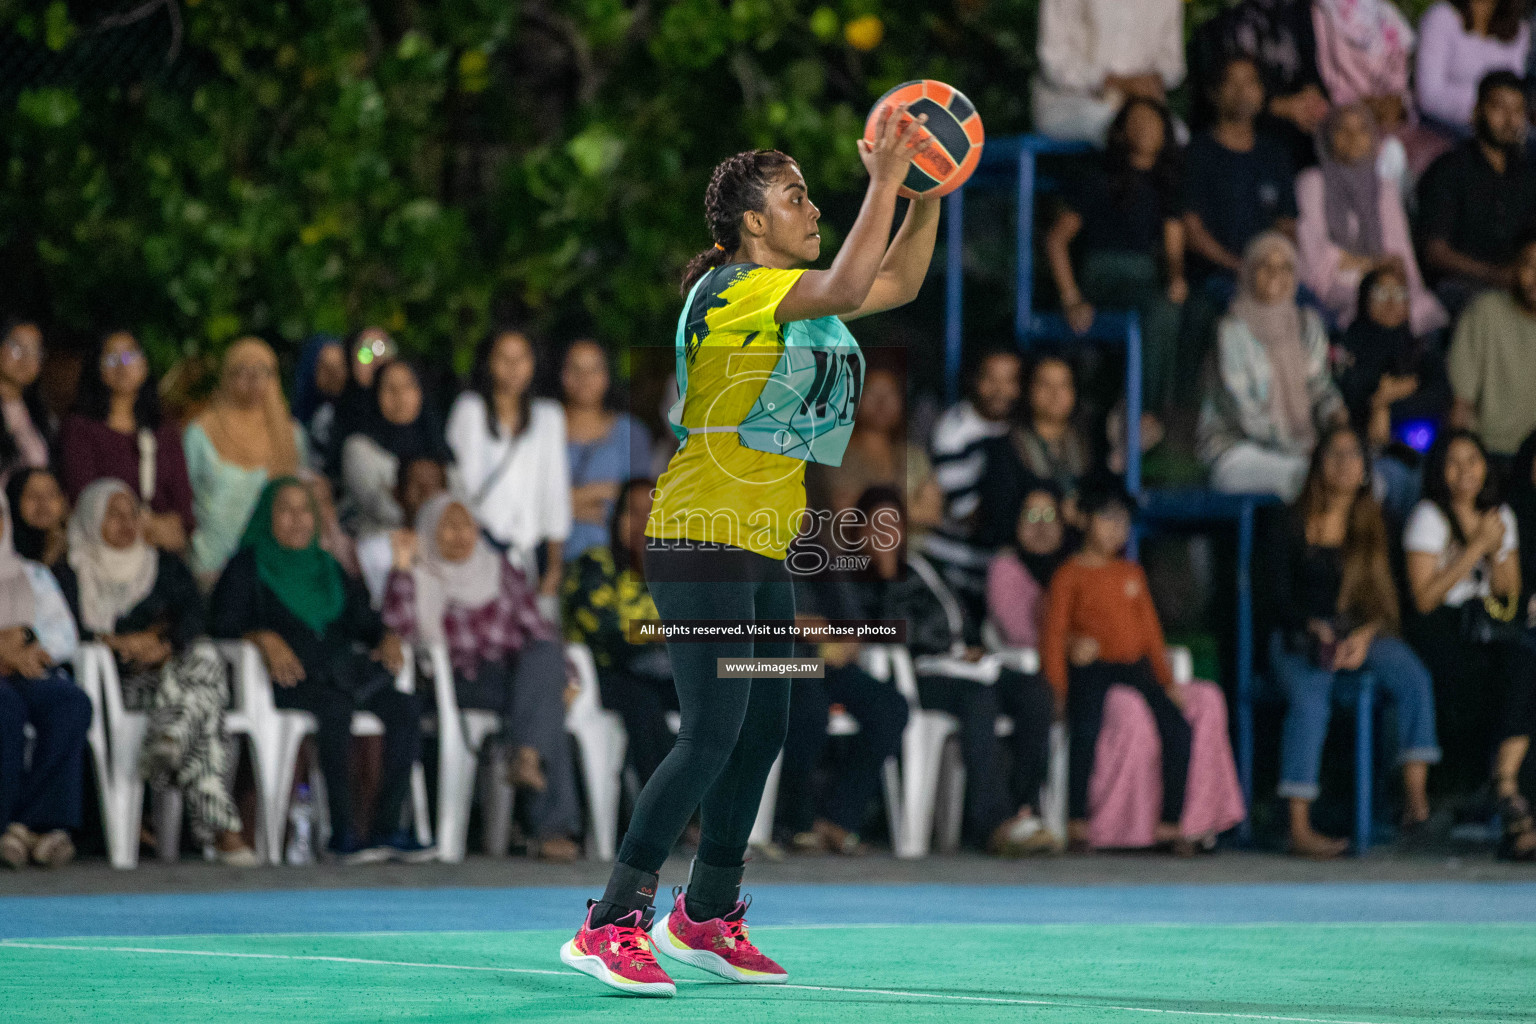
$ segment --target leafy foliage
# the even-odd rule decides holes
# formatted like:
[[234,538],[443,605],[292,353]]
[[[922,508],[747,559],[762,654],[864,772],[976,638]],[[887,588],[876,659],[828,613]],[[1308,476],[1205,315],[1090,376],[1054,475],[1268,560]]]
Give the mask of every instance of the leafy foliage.
[[[76,337],[118,322],[138,328],[161,365],[182,353],[214,351],[245,332],[293,342],[312,331],[382,324],[418,352],[452,351],[461,370],[474,338],[495,319],[517,315],[553,331],[591,330],[614,346],[669,338],[679,267],[707,243],[699,200],[713,164],[736,149],[772,145],[798,157],[827,212],[829,252],[851,216],[862,178],[854,142],[872,98],[902,80],[929,76],[957,83],[980,106],[994,135],[1026,130],[1038,0],[329,0],[165,0],[131,25],[102,20],[97,4],[0,2],[13,36],[0,52],[50,55],[90,69],[0,95],[0,250],[12,270],[0,300]],[[114,58],[113,40],[134,31],[170,44],[145,70]],[[1208,15],[1222,0],[1191,0],[1192,20]]]

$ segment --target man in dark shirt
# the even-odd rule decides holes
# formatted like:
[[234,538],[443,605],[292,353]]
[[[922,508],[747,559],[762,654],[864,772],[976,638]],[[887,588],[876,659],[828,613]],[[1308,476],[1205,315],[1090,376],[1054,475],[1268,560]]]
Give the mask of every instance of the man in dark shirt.
[[1204,277],[1222,273],[1229,281],[1240,266],[1243,249],[1253,237],[1275,228],[1294,235],[1296,215],[1293,163],[1282,146],[1257,132],[1256,121],[1264,106],[1264,87],[1257,67],[1249,57],[1230,57],[1225,63],[1211,95],[1218,119],[1211,129],[1191,140],[1186,157],[1184,218],[1188,246],[1194,254],[1196,273]]
[[1536,221],[1536,178],[1521,151],[1528,110],[1520,78],[1508,71],[1495,71],[1481,79],[1474,115],[1474,137],[1437,159],[1423,175],[1419,192],[1420,241],[1423,264],[1445,306],[1455,315],[1480,291],[1512,287],[1518,237]]
[[[1253,59],[1239,55],[1226,58],[1212,83],[1210,98],[1217,117],[1212,127],[1192,140],[1186,153],[1184,223],[1190,277],[1197,282],[1185,306],[1177,366],[1201,367],[1214,335],[1215,325],[1234,294],[1243,250],[1254,237],[1272,229],[1295,235],[1297,213],[1292,162],[1284,146],[1257,131],[1258,120],[1265,105],[1265,86]],[[1199,373],[1180,374],[1174,384],[1175,403],[1187,407],[1197,402]]]

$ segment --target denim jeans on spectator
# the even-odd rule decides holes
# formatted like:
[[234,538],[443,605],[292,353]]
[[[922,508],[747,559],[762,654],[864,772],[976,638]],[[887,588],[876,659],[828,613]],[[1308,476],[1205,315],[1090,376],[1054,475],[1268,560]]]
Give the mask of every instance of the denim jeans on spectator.
[[1182,307],[1167,299],[1167,287],[1157,261],[1147,254],[1127,251],[1095,251],[1085,255],[1081,275],[1081,286],[1085,299],[1104,310],[1134,308],[1138,312],[1142,334],[1143,386],[1143,409],[1160,414],[1172,399],[1175,369],[1178,353]]
[[[1276,630],[1271,643],[1271,666],[1288,702],[1281,739],[1281,780],[1277,791],[1282,798],[1317,799],[1321,757],[1334,702],[1351,703],[1358,692],[1359,673],[1336,672],[1316,667],[1307,653],[1286,650],[1283,636]],[[1399,762],[1437,763],[1442,759],[1436,732],[1433,688],[1430,673],[1406,643],[1396,637],[1378,636],[1372,643],[1362,667],[1372,673],[1380,692],[1389,694],[1397,706]]]
[[[38,832],[78,828],[81,820],[82,771],[86,733],[93,717],[89,698],[62,669],[53,668],[41,679],[32,680],[14,676],[0,677],[0,833],[14,820]],[[24,763],[24,726],[31,721],[37,734],[29,765]]]

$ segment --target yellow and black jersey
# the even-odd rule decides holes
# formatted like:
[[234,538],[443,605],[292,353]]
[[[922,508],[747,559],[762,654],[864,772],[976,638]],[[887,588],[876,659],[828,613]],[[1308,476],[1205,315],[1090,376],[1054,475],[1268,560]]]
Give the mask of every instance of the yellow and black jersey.
[[716,269],[695,293],[686,315],[684,339],[687,379],[681,423],[691,431],[658,483],[658,494],[646,529],[649,537],[727,544],[782,560],[796,533],[805,501],[803,460],[743,447],[735,430],[752,410],[783,351],[781,325],[775,322],[776,308],[804,271],[768,268],[753,264],[735,264]]

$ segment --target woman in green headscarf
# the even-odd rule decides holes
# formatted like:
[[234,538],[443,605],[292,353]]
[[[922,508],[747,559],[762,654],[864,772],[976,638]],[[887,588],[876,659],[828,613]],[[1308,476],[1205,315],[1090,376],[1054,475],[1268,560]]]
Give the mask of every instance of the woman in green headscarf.
[[[247,639],[258,647],[274,684],[277,706],[310,711],[319,722],[317,740],[332,824],[331,852],[348,863],[393,859],[415,861],[435,858],[436,849],[421,847],[407,832],[396,828],[420,745],[420,709],[415,695],[396,691],[391,678],[401,665],[400,641],[384,627],[359,584],[347,578],[336,561],[319,546],[319,515],[311,490],[295,477],[281,477],[265,485],[244,533],[238,553],[229,561],[213,593],[211,633],[218,638]],[[350,799],[349,766],[351,719],[355,710],[372,711],[385,725],[384,760],[371,838],[356,834]]]

